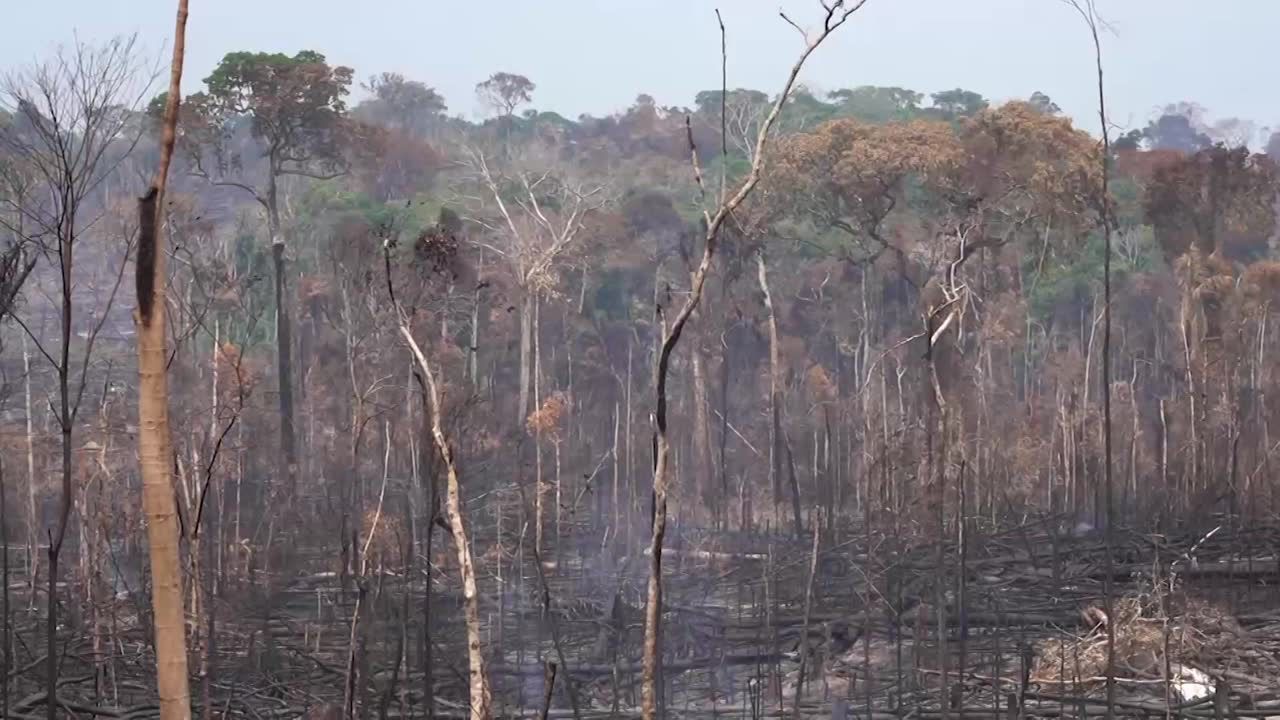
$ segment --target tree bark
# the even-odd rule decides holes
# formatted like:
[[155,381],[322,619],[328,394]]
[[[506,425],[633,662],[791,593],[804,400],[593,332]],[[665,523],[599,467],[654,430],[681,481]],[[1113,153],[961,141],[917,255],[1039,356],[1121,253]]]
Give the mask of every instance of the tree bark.
[[30,354],[28,346],[27,335],[22,333],[23,370],[24,374],[27,477],[27,531],[28,535],[27,564],[28,581],[30,586],[30,602],[33,608],[36,597],[35,587],[37,582],[39,553],[37,550],[39,541],[35,463]]
[[531,291],[526,291],[525,296],[522,301],[520,312],[520,344],[519,395],[517,411],[517,426],[524,424],[530,411],[530,389],[532,377],[533,307],[534,300]]
[[175,142],[188,1],[179,0],[168,99],[165,107],[160,162],[148,194],[139,201],[140,229],[137,269],[138,307],[134,317],[137,328],[139,383],[139,459],[150,552],[157,678],[161,720],[189,720],[191,714],[178,526],[172,474],[173,460],[168,413],[166,330],[165,314],[166,258],[160,227],[167,176]]
[[484,253],[482,248],[480,252],[477,266],[476,285],[474,292],[471,321],[470,345],[467,350],[468,366],[468,375],[474,389],[479,388],[478,361],[481,291],[484,286]]
[[773,488],[775,510],[781,503],[784,453],[788,463],[792,498],[793,526],[797,539],[803,538],[803,525],[800,506],[799,490],[790,456],[790,447],[781,423],[783,399],[781,390],[779,337],[774,306],[767,277],[767,266],[763,250],[756,253],[758,280],[763,296],[763,302],[766,310],[769,333],[770,361],[770,413],[771,417],[770,434],[770,472]]
[[481,637],[480,612],[475,568],[465,527],[459,476],[451,444],[443,429],[441,396],[434,372],[412,334],[406,317],[401,313],[400,330],[426,380],[428,393],[432,438],[446,469],[446,512],[453,538],[463,586],[464,613],[468,645],[471,720],[488,720],[492,715],[492,698],[485,670]]
[[75,225],[74,213],[68,213],[67,227],[58,239],[59,247],[61,289],[60,358],[57,366],[59,397],[58,417],[61,440],[61,474],[60,507],[56,530],[49,536],[46,623],[46,715],[49,720],[55,720],[57,711],[56,690],[58,685],[57,620],[57,585],[59,558],[71,512],[74,495],[72,476],[72,449],[74,420],[71,407],[70,368],[70,349],[74,300],[72,272],[74,244],[71,233]]
[[[662,591],[662,554],[667,518],[667,470],[669,451],[667,435],[667,403],[666,386],[671,357],[690,317],[700,302],[718,242],[720,230],[728,218],[746,199],[759,183],[768,136],[806,60],[822,42],[864,4],[865,0],[846,8],[844,0],[836,0],[825,6],[826,17],[821,30],[811,38],[806,37],[806,46],[792,67],[783,88],[758,133],[751,169],[732,196],[722,194],[714,213],[705,213],[706,229],[701,260],[691,276],[691,289],[668,327],[663,316],[659,315],[661,335],[655,366],[655,402],[652,417],[655,455],[652,503],[653,514],[649,549],[650,570],[647,586],[641,684],[641,713],[643,720],[656,720],[659,712],[658,692],[660,648],[659,639]],[[687,121],[686,128],[695,177],[702,189],[702,176],[691,125]]]
[[277,362],[278,366],[278,398],[281,452],[278,469],[279,479],[287,490],[286,497],[293,498],[296,491],[297,471],[298,467],[293,392],[292,330],[289,308],[285,252],[286,248],[279,215],[276,179],[274,173],[270,177],[268,195],[269,223],[271,235],[276,317]]
[[717,521],[721,516],[723,498],[717,498],[714,488],[710,425],[708,409],[709,403],[706,374],[706,360],[701,348],[695,347],[692,354],[694,407],[694,435],[693,440],[695,460],[696,482],[699,495],[706,509]]
[[4,629],[0,634],[0,685],[0,717],[9,717],[9,670],[11,662],[10,617],[10,589],[9,584],[10,576],[8,526],[8,517],[5,496],[6,491],[4,482],[3,459],[0,457],[0,543],[3,554],[2,559],[3,567],[0,580],[3,584],[2,593],[3,606],[0,610],[0,625]]

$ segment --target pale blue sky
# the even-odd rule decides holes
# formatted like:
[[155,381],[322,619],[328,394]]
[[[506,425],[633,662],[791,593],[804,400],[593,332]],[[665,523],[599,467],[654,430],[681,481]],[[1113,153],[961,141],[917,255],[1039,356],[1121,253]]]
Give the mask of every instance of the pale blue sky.
[[[389,69],[423,81],[443,92],[452,112],[470,117],[480,112],[472,87],[497,69],[525,74],[538,84],[534,105],[573,117],[583,112],[603,114],[627,107],[638,93],[650,93],[662,104],[691,105],[696,91],[719,86],[719,38],[712,9],[720,6],[729,32],[729,84],[774,92],[799,49],[799,36],[776,16],[779,4],[801,24],[817,22],[818,0],[351,0],[191,0],[186,87],[194,88],[224,53],[233,50],[319,50],[333,62],[354,66],[358,78]],[[1044,91],[1087,128],[1096,129],[1091,48],[1079,18],[1059,0],[871,0],[812,60],[803,80],[822,91],[865,84],[899,85],[927,93],[960,85],[999,101]],[[1190,99],[1207,107],[1213,117],[1236,116],[1280,128],[1280,97],[1273,84],[1275,61],[1264,58],[1280,33],[1280,0],[1097,0],[1115,31],[1104,38],[1112,122],[1127,126],[1142,125],[1161,104]],[[4,7],[0,68],[31,60],[73,37],[96,39],[137,31],[146,47],[158,56],[172,33],[174,0],[0,0]]]

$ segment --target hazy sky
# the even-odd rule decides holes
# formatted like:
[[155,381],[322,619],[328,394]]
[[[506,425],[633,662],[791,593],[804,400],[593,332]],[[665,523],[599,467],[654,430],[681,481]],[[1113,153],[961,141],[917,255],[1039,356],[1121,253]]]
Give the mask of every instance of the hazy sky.
[[[720,86],[719,40],[713,10],[720,6],[728,29],[730,86],[776,91],[801,45],[797,33],[778,18],[779,0],[191,0],[186,87],[193,90],[225,52],[234,50],[321,51],[333,62],[353,66],[359,79],[379,71],[395,71],[438,88],[454,113],[471,117],[480,112],[473,87],[497,70],[522,73],[537,83],[534,106],[574,117],[581,113],[604,114],[623,109],[640,93],[652,94],[661,104],[691,105],[697,91]],[[926,93],[961,86],[998,101],[1044,92],[1089,129],[1097,129],[1091,45],[1080,19],[1059,0],[872,0],[813,57],[803,80],[820,91],[866,84],[903,86]],[[1113,27],[1104,48],[1112,122],[1125,126],[1142,125],[1162,104],[1188,99],[1206,106],[1213,117],[1237,116],[1280,128],[1280,98],[1270,81],[1274,65],[1263,56],[1280,29],[1280,0],[1098,0],[1100,11]],[[74,37],[92,41],[134,31],[156,58],[169,45],[175,0],[0,0],[4,22],[0,67],[29,62]],[[785,0],[780,4],[801,26],[818,22],[818,0]]]

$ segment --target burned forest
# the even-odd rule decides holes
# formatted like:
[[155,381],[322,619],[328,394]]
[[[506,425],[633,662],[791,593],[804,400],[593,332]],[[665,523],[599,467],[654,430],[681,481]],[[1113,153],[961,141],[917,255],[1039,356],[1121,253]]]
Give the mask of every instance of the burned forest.
[[[1112,108],[1134,84],[1110,79],[1134,60],[1105,0],[1027,0],[1078,53],[1043,89],[1069,86],[1087,102],[1064,110],[1045,91],[994,100],[964,87],[930,92],[860,82],[886,73],[835,58],[913,11],[905,0],[807,0],[698,6],[700,51],[679,59],[716,83],[673,106],[641,93],[625,108],[570,118],[543,103],[538,82],[480,42],[441,78],[484,66],[465,99],[410,74],[353,65],[300,31],[228,46],[226,20],[205,0],[148,0],[135,10],[163,8],[164,37],[76,28],[73,41],[0,71],[0,719],[265,720],[812,718],[879,720],[1280,717],[1280,479],[1280,373],[1268,370],[1280,329],[1280,132],[1179,101],[1127,120]],[[745,88],[738,61],[767,55],[772,84]],[[812,79],[823,61],[847,86],[821,90]],[[776,32],[776,48],[748,47],[754,24]],[[575,0],[586,26],[616,11]]]

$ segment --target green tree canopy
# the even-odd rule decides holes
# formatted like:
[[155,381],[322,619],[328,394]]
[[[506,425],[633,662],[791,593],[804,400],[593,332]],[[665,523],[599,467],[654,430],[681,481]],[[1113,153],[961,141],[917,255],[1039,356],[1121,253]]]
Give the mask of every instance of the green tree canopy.
[[931,94],[932,107],[930,108],[931,114],[945,120],[954,120],[960,118],[973,116],[988,107],[988,101],[978,92],[957,88]]
[[830,92],[827,97],[839,103],[839,114],[872,123],[879,123],[909,120],[919,115],[923,94],[900,87],[860,86],[852,89],[841,89]]

